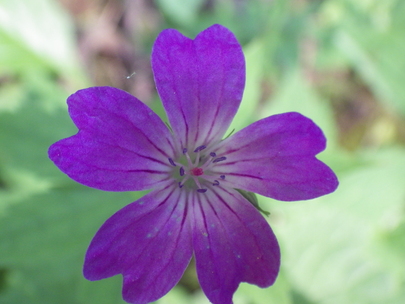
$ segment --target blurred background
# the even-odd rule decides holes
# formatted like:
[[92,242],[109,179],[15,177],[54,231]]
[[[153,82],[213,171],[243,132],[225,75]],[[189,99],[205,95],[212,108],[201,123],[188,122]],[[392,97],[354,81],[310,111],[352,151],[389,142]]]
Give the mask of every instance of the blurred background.
[[[94,233],[109,216],[145,193],[109,193],[88,188],[71,181],[47,159],[47,148],[56,141],[77,132],[67,113],[66,97],[79,89],[96,85],[109,85],[127,90],[163,116],[162,108],[154,86],[150,65],[151,47],[160,30],[171,27],[192,38],[199,32],[214,23],[225,25],[234,32],[243,46],[247,64],[247,84],[241,109],[231,127],[238,130],[256,120],[276,113],[297,111],[313,119],[324,131],[328,139],[328,149],[318,156],[334,169],[340,179],[340,187],[335,193],[315,200],[287,203],[259,197],[260,206],[272,214],[267,218],[278,238],[282,249],[282,269],[276,284],[266,290],[242,283],[234,297],[235,304],[383,304],[405,303],[405,52],[405,0],[171,0],[0,0],[0,304],[86,304],[121,303],[121,276],[90,283],[82,277],[83,256]],[[156,303],[208,303],[199,288],[192,263],[178,286]]]

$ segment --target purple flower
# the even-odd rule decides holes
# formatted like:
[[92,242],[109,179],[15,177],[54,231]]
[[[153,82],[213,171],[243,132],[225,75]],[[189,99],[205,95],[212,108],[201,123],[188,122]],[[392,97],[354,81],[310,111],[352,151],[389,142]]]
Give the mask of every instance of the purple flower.
[[232,297],[240,282],[247,282],[264,288],[273,284],[279,271],[280,253],[277,241],[269,225],[259,212],[237,189],[253,192],[276,199],[287,201],[311,199],[334,191],[338,184],[335,174],[314,156],[325,149],[326,140],[321,130],[309,119],[297,113],[286,113],[265,118],[227,138],[223,138],[240,104],[245,82],[245,63],[241,47],[232,33],[221,25],[213,25],[192,40],[171,29],[163,31],[156,40],[152,55],[152,64],[157,89],[166,110],[172,131],[165,124],[154,112],[136,98],[121,90],[109,87],[97,87],[80,90],[68,98],[69,114],[80,131],[75,135],[60,141],[50,147],[49,156],[60,169],[74,180],[88,186],[107,191],[134,191],[152,189],[150,193],[120,210],[105,222],[93,239],[85,257],[84,276],[90,280],[98,280],[119,274],[123,274],[123,298],[130,303],[149,303],[160,298],[176,285],[194,254],[200,285],[210,301],[216,304],[232,303]]

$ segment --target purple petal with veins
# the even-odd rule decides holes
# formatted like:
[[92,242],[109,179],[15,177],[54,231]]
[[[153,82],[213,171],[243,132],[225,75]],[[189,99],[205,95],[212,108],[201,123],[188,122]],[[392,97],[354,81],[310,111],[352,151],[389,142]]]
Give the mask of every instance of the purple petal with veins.
[[106,221],[94,237],[86,254],[84,269],[84,276],[90,280],[98,280],[118,274],[122,274],[124,279],[123,294],[125,300],[131,303],[145,304],[157,300],[174,287],[182,275],[192,256],[192,250],[191,226],[188,220],[189,207],[185,199],[186,193],[181,191],[176,187],[171,186],[163,189],[154,191],[137,201],[123,208]]
[[338,187],[338,180],[332,170],[314,156],[326,148],[326,140],[320,128],[309,119],[298,113],[291,112],[272,116],[261,120],[247,127],[221,142],[217,152],[227,155],[227,159],[216,166],[215,170],[226,175],[226,184],[231,187],[245,190],[280,200],[290,201],[312,199],[332,192]]
[[106,191],[132,191],[150,189],[158,185],[169,177],[170,168],[166,158],[173,158],[175,152],[172,137],[167,127],[157,115],[139,100],[127,93],[118,89],[109,87],[96,87],[79,91],[68,98],[69,113],[79,130],[78,134],[60,141],[52,145],[49,150],[49,157],[61,170],[75,180],[85,185]]
[[214,191],[210,191],[204,196],[195,195],[193,202],[194,219],[193,240],[198,277],[202,288],[210,301],[217,304],[231,304],[233,294],[241,282],[246,282],[257,285],[263,288],[273,284],[278,274],[280,262],[280,250],[276,239],[271,229],[266,221],[255,208],[236,191],[232,189],[225,189],[217,187]]

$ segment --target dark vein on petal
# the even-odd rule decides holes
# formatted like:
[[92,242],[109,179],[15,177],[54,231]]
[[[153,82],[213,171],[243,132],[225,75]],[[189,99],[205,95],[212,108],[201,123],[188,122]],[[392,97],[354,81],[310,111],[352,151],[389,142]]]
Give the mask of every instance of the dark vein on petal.
[[[214,190],[214,194],[218,197],[227,208],[232,212],[242,225],[243,227],[243,221],[237,212],[233,209],[231,207],[228,203],[226,203],[222,197]],[[261,246],[258,244],[256,236],[248,229],[247,229],[245,225],[246,230],[250,233],[248,234],[250,234],[254,236],[254,240],[256,247],[260,253],[261,252],[262,252]],[[239,200],[235,196],[224,188],[221,187],[222,190],[227,193],[236,200]],[[226,227],[223,228],[226,229]]]
[[[259,137],[254,140],[247,143],[239,147],[237,147],[233,149],[224,151],[223,153],[229,155],[235,152],[237,152],[247,148],[248,149],[250,150],[252,146],[255,146],[255,142],[259,142],[263,140],[262,138],[266,138],[274,136],[275,134],[279,137],[281,137],[288,138],[291,131],[289,130],[284,131],[282,130],[278,130],[277,133],[263,134],[263,136]],[[312,151],[311,155],[315,155],[319,153],[320,152],[314,153]],[[236,141],[236,137],[235,139],[232,141]]]
[[[106,243],[106,247],[113,248],[111,244],[115,242],[115,238],[116,239],[122,238],[123,233],[127,231],[128,227],[137,223],[144,217],[150,214],[156,210],[160,205],[157,205],[156,207],[143,214],[139,217],[130,221],[128,221],[128,224],[121,227],[120,231],[115,234],[115,237],[111,238],[110,238],[109,242]],[[171,192],[167,194],[166,198],[162,201],[167,201],[167,199],[171,196],[175,189],[174,187]],[[164,191],[170,186],[158,191],[155,195]],[[120,258],[122,258],[122,254],[120,256]],[[121,252],[121,253],[125,253],[126,252]],[[144,196],[143,198],[140,199],[144,199]],[[123,271],[120,272],[123,273]]]
[[133,173],[138,172],[143,172],[155,174],[166,173],[168,172],[157,171],[155,170],[144,169],[146,170],[137,169],[133,169],[135,170],[128,170],[125,172],[129,172]]
[[[221,220],[221,216],[217,211],[214,206],[214,204],[207,199],[207,202],[215,216],[217,220],[216,222],[220,224],[219,225],[223,228],[221,229],[227,236],[229,235],[229,231]],[[219,191],[216,189],[212,189],[214,188],[210,187],[210,191],[212,191],[216,196],[229,210],[231,213],[235,214],[234,210],[231,209],[228,205],[216,191]],[[228,244],[223,244],[224,248],[231,248],[231,252],[235,255],[236,255],[235,248],[232,242],[231,243],[228,237],[226,237],[226,243]],[[217,270],[217,274],[219,275],[218,268],[216,264],[215,265]],[[234,261],[233,259],[234,265],[238,265],[239,264]],[[238,268],[237,268],[239,273],[240,269]]]
[[151,160],[153,161],[164,165],[170,167],[170,165],[165,162],[162,161],[153,157],[144,155],[137,152],[121,146],[117,144],[112,144],[102,141],[98,141],[98,142],[103,144],[107,146],[117,148],[117,147],[121,149],[129,152],[135,154],[140,157]]
[[[159,232],[152,238],[146,239],[149,241],[144,242],[144,246],[142,250],[138,255],[137,253],[136,259],[138,260],[139,258],[150,245],[152,241],[155,241],[155,238],[161,233],[162,229],[167,223],[170,220],[173,213],[177,206],[177,202],[171,211],[171,215],[167,217],[166,222],[161,225],[160,226]],[[149,214],[155,211],[160,207],[165,204],[166,204],[169,199],[173,194],[175,192],[180,193],[180,191],[176,191],[176,188],[174,187],[167,197],[152,210],[149,212],[142,215],[142,217],[144,217]],[[136,221],[130,222],[126,227],[133,225],[141,220],[141,218],[140,218]],[[123,229],[122,233],[120,231],[121,235],[127,229]],[[124,270],[122,273],[124,274]],[[129,253],[132,254],[134,253]]]
[[181,111],[185,127],[186,134],[185,135],[185,143],[183,145],[184,147],[188,147],[188,140],[189,128],[188,123],[186,119],[185,115],[182,109],[182,107],[180,107],[181,109]]
[[[154,238],[158,237],[161,233],[163,229],[169,222],[172,217],[173,214],[179,205],[179,199],[181,196],[182,192],[178,191],[179,195],[178,199],[177,199],[172,211],[166,222],[161,226],[161,228]],[[172,263],[172,259],[176,252],[177,246],[174,246],[170,256],[171,258],[167,259],[167,261],[155,276],[154,275],[155,278],[160,277],[160,274],[164,271],[165,271],[167,266],[171,263]],[[175,242],[177,244],[178,244],[180,237],[181,239],[183,225],[180,225],[180,230],[177,234],[177,238]],[[156,280],[151,280],[147,286],[148,287],[150,287],[151,285],[156,283]],[[145,248],[150,246],[152,239],[151,240]],[[184,211],[183,213],[183,220],[184,218]],[[144,289],[148,290],[148,288]]]
[[[200,99],[201,89],[199,84],[197,80],[197,93],[196,91],[197,105],[198,109],[197,110],[197,124],[194,141],[194,144],[197,143],[197,142],[199,135],[201,123],[201,101]],[[193,44],[194,58],[196,58],[196,61],[195,66],[197,67],[198,71],[198,79],[203,79],[205,78],[200,76],[201,72],[198,68],[199,67],[201,63],[200,64],[201,61],[196,50],[195,45],[196,44]]]
[[[213,248],[212,243],[211,237],[210,233],[208,229],[207,219],[204,211],[203,210],[202,203],[201,201],[202,197],[197,195],[196,195],[195,191],[193,194],[197,199],[201,214],[203,218],[204,222],[205,233],[207,233],[208,243],[210,247],[209,250],[209,255],[211,256],[211,260],[213,264],[215,271],[216,274],[219,275],[218,267],[217,263],[215,263],[216,260],[214,256],[212,248]],[[210,204],[206,198],[206,196],[204,196],[204,198],[208,204]],[[222,277],[221,280],[219,281],[222,281]],[[211,208],[213,207],[211,206],[210,206]],[[204,236],[205,235],[201,236],[204,237]]]
[[[168,156],[165,151],[159,148],[155,143],[151,141],[147,135],[128,118],[126,117],[121,116],[113,112],[109,112],[109,114],[117,117],[127,122],[136,130],[143,135],[145,139],[163,155],[167,158]],[[156,115],[152,110],[151,112]],[[166,136],[165,136],[166,138],[168,137]]]
[[263,178],[247,174],[237,173],[227,173],[224,175],[230,176],[228,175],[234,176],[247,177],[260,180],[263,180]]
[[[224,84],[225,82],[224,77],[224,73],[223,69],[221,69],[222,79],[223,80],[222,82],[221,89],[218,100],[217,101],[217,106],[215,114],[212,116],[214,116],[211,122],[211,127],[210,125],[209,131],[205,139],[206,142],[210,142],[212,139],[213,138],[217,137],[215,136],[214,135],[211,139],[210,136],[214,128],[215,123],[218,117],[220,109],[221,109],[220,100],[224,100],[223,96],[224,94]],[[221,56],[219,57],[223,58],[223,50],[221,47]],[[217,123],[221,123],[223,122],[219,122]],[[218,129],[221,130],[221,128]],[[219,133],[218,130],[217,133]]]
[[[167,171],[163,171],[144,169],[139,169],[127,170],[119,169],[103,168],[98,166],[94,164],[88,163],[81,159],[74,157],[71,158],[73,161],[74,159],[76,163],[79,163],[85,165],[82,167],[88,167],[95,168],[99,170],[102,170],[112,172],[144,172],[162,174],[167,175],[168,173]],[[73,172],[78,173],[84,173],[89,171],[87,170],[76,170]]]
[[168,139],[170,138],[166,138],[166,140],[170,146],[172,150],[172,154],[175,155],[175,153],[176,149],[175,149],[171,140]]

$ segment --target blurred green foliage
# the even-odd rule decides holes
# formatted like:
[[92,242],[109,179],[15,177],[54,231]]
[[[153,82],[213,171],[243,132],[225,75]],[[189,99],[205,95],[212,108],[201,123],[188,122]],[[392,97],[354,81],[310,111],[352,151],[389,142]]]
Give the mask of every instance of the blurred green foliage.
[[[230,129],[238,130],[260,118],[287,111],[298,111],[311,118],[323,129],[328,139],[328,149],[319,156],[338,173],[341,183],[339,189],[333,194],[307,202],[284,203],[261,197],[260,205],[271,212],[269,220],[282,246],[282,270],[276,284],[266,290],[242,283],[234,298],[234,303],[321,304],[336,304],[405,303],[405,148],[405,55],[405,2],[401,0],[312,0],[256,0],[252,1],[156,0],[153,8],[160,19],[156,33],[166,27],[175,27],[190,37],[213,23],[220,23],[230,28],[243,44],[247,63],[247,84],[241,108]],[[92,237],[103,221],[120,208],[140,197],[144,193],[109,193],[86,188],[68,179],[47,159],[47,148],[55,141],[74,134],[76,130],[68,116],[65,104],[66,97],[78,89],[94,84],[79,61],[73,15],[54,0],[0,0],[0,303],[10,304],[99,303],[121,303],[121,277],[116,277],[96,282],[87,282],[81,275],[83,256]],[[183,283],[157,303],[208,303],[201,291],[190,293]],[[151,106],[161,114],[161,105],[152,101]]]

